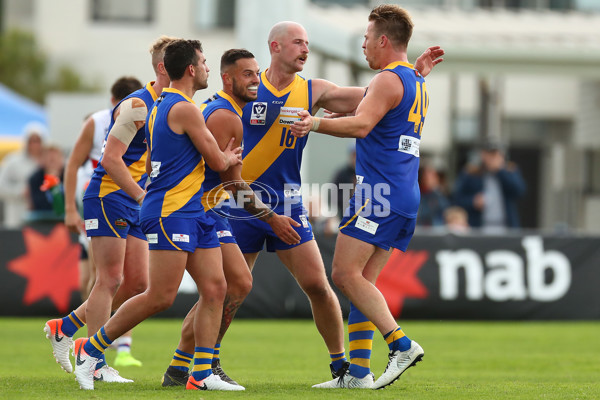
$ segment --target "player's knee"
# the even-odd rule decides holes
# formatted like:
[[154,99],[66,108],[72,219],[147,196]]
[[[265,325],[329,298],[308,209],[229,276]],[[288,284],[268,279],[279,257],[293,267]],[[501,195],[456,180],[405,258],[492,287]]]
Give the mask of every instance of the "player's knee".
[[177,292],[165,291],[158,292],[152,292],[148,293],[148,305],[151,310],[152,314],[158,313],[167,309],[172,305],[175,299]]
[[124,285],[126,285],[127,296],[128,298],[144,292],[147,288],[147,286],[148,286],[146,281],[135,281],[133,282],[125,282]]
[[94,286],[98,288],[96,290],[103,288],[108,291],[113,295],[117,292],[120,287],[122,283],[123,279],[122,275],[118,274],[114,274],[110,275],[100,275],[96,281]]
[[201,288],[201,295],[206,303],[207,302],[223,303],[227,289],[227,284],[225,279],[215,279],[211,281],[204,283]]
[[251,274],[248,274],[248,276],[240,277],[237,279],[227,282],[227,295],[233,298],[242,299],[246,297],[250,293],[253,284],[253,280]]
[[329,284],[326,280],[314,279],[303,282],[302,288],[309,298],[313,299],[316,298],[325,298],[331,295],[331,288]]
[[335,286],[341,290],[344,291],[344,289],[347,285],[347,281],[348,279],[347,275],[334,268],[332,272],[332,280]]

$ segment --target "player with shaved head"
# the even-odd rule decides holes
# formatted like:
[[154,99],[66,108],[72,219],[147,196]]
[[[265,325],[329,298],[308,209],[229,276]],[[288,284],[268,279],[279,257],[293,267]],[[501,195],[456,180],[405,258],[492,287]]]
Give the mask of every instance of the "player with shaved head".
[[[330,369],[333,377],[343,376],[349,365],[345,356],[343,320],[339,302],[328,281],[323,262],[302,202],[300,172],[303,150],[307,142],[307,137],[295,138],[289,128],[299,118],[298,113],[303,110],[312,115],[322,108],[341,113],[350,113],[354,111],[364,95],[365,89],[357,87],[340,87],[331,82],[321,79],[306,79],[299,75],[308,59],[309,43],[307,32],[302,25],[291,21],[284,21],[274,25],[269,33],[268,42],[271,58],[270,67],[261,73],[257,99],[245,106],[242,118],[244,126],[244,145],[242,177],[255,191],[260,190],[263,201],[276,213],[283,213],[297,222],[300,226],[294,228],[300,237],[298,241],[291,244],[279,239],[269,223],[253,217],[241,207],[232,207],[230,223],[239,246],[250,268],[254,267],[259,253],[266,243],[267,251],[275,252],[294,277],[309,299],[315,323],[329,351],[331,360]],[[420,58],[420,69],[426,75],[432,69],[434,60],[440,55],[439,48],[430,48]]]

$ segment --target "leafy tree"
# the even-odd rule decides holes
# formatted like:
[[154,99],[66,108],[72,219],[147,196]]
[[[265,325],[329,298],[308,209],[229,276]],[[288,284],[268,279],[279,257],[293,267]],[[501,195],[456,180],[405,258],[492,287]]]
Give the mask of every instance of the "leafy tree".
[[50,72],[48,57],[38,46],[32,33],[16,30],[4,31],[0,36],[0,82],[11,89],[39,103],[44,103],[47,93],[54,91],[96,91],[100,89],[96,86],[84,85],[78,73],[68,66],[63,65],[58,67],[55,73]]

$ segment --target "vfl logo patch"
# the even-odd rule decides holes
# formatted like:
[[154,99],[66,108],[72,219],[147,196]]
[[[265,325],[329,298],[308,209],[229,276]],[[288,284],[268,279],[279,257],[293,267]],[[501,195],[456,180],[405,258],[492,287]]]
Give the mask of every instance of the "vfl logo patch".
[[172,234],[172,241],[175,242],[182,242],[189,243],[189,235],[183,234]]
[[266,120],[267,106],[267,102],[252,102],[252,110],[250,118],[250,125],[265,125]]
[[118,229],[125,229],[128,225],[126,220],[121,218],[120,218],[115,221],[115,227]]

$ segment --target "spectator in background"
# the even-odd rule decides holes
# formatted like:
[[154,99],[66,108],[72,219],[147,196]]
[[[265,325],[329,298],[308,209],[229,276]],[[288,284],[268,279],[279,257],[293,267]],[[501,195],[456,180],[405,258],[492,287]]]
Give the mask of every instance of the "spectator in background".
[[354,139],[348,147],[348,156],[347,163],[336,172],[331,182],[337,186],[337,197],[336,201],[337,211],[337,215],[340,220],[343,216],[344,211],[348,207],[349,201],[352,196],[354,186],[356,182],[355,168],[356,160],[356,155],[355,143]]
[[445,209],[443,214],[447,230],[452,233],[460,234],[469,232],[470,228],[468,222],[468,215],[466,211],[462,208],[458,206],[451,206]]
[[418,178],[421,195],[421,201],[419,207],[417,218],[417,225],[428,227],[440,227],[445,225],[444,216],[444,211],[449,207],[450,203],[442,187],[439,173],[433,166],[425,164],[419,168]]
[[33,122],[27,125],[25,129],[24,138],[24,145],[23,149],[7,155],[0,167],[0,200],[2,200],[4,205],[4,226],[7,228],[15,228],[19,227],[23,224],[25,215],[28,207],[28,180],[32,173],[40,166],[42,154],[43,133],[45,129],[41,124]]
[[454,197],[456,204],[467,210],[469,223],[471,227],[483,228],[487,230],[501,230],[507,228],[516,228],[520,227],[519,217],[517,207],[517,200],[526,192],[526,185],[520,173],[516,164],[506,161],[504,148],[499,142],[489,141],[483,145],[480,154],[480,163],[476,165],[469,165],[461,172],[455,184]]
[[64,196],[62,188],[62,183],[65,164],[65,158],[61,149],[55,145],[51,144],[43,147],[41,165],[29,178],[28,182],[31,207],[31,220],[54,220],[61,221],[64,214]]

